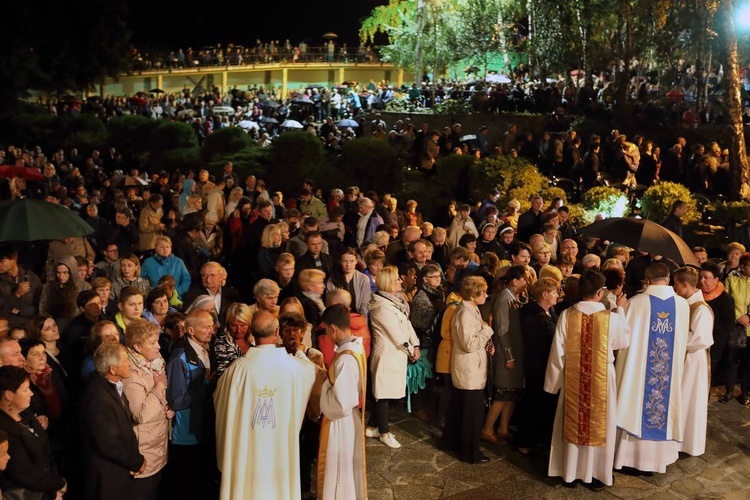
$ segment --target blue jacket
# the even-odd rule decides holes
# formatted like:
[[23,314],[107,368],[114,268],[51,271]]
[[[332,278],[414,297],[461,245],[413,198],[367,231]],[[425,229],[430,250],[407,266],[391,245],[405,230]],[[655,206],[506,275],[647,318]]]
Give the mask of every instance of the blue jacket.
[[169,406],[175,411],[175,415],[172,428],[172,443],[178,445],[197,445],[203,441],[205,427],[212,425],[210,409],[213,405],[210,381],[205,379],[205,367],[188,341],[186,334],[174,344],[167,366],[167,377],[168,381],[167,396]]
[[189,289],[191,282],[191,277],[182,259],[172,254],[165,258],[158,255],[154,255],[148,258],[142,263],[141,272],[141,277],[148,279],[153,289],[157,286],[160,278],[168,274],[175,278],[176,286],[176,290],[180,298]]

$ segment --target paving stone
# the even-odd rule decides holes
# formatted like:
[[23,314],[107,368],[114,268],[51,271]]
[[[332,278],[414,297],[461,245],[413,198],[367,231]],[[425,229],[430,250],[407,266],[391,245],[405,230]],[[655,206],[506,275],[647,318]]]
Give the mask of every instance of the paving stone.
[[702,493],[704,492],[704,486],[701,482],[694,478],[689,478],[676,481],[671,485],[671,489],[692,498],[698,497]]
[[722,468],[714,467],[709,467],[700,472],[699,476],[712,481],[719,481],[724,478],[727,474],[727,470]]
[[393,487],[394,497],[397,500],[416,500],[414,499],[435,500],[441,498],[442,494],[442,489],[427,485],[404,484],[406,485],[398,485]]
[[619,498],[626,499],[637,499],[644,498],[660,490],[656,485],[646,481],[641,477],[633,476],[616,472],[614,485],[610,487],[606,491]]
[[676,494],[675,492],[668,490],[662,490],[645,497],[644,496],[644,500],[673,500],[686,498],[684,496]]

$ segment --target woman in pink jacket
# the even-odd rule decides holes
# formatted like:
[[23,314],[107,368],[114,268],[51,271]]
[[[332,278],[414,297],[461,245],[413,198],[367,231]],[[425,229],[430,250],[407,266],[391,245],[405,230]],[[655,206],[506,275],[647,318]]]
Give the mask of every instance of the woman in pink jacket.
[[134,488],[134,498],[155,500],[163,469],[167,462],[168,436],[168,422],[174,415],[174,411],[168,407],[166,395],[167,379],[165,369],[166,363],[160,354],[159,337],[159,326],[144,319],[137,319],[127,326],[125,333],[131,376],[123,381],[123,389],[128,399],[131,412],[135,423],[134,428],[139,444],[139,451],[147,460],[147,469],[136,477]]

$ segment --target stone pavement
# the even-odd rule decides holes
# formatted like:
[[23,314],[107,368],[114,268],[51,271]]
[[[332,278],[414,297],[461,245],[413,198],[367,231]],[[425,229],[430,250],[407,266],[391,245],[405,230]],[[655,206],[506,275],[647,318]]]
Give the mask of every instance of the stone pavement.
[[750,408],[739,405],[736,400],[724,405],[716,401],[723,391],[714,389],[712,393],[708,416],[709,422],[707,452],[701,457],[683,456],[664,473],[651,476],[632,476],[615,471],[615,484],[596,494],[579,483],[573,488],[564,487],[560,479],[546,477],[547,457],[540,452],[523,457],[510,445],[499,446],[483,443],[484,453],[492,459],[488,464],[469,465],[459,462],[451,455],[436,449],[440,431],[407,414],[403,405],[391,404],[391,430],[403,446],[400,450],[392,450],[375,439],[366,440],[369,500],[406,499],[412,500],[453,499],[481,500],[486,499],[542,499],[549,500],[566,498],[631,499],[750,499]]

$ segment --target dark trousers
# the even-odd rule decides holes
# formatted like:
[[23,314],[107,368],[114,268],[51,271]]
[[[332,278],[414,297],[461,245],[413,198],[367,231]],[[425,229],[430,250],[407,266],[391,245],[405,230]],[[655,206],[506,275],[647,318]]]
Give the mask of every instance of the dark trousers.
[[207,489],[208,484],[213,478],[205,465],[206,454],[210,453],[215,455],[215,450],[208,450],[202,444],[194,445],[179,445],[169,444],[169,459],[165,473],[166,477],[166,498],[177,500],[193,499],[198,500],[204,498],[203,492]]
[[464,462],[477,462],[482,456],[480,448],[481,433],[484,422],[485,391],[483,389],[477,390],[464,390],[453,388],[451,405],[442,436],[442,446],[445,450],[456,452],[458,459]]
[[732,396],[736,382],[739,376],[741,387],[741,393],[744,395],[750,394],[750,348],[747,347],[743,349],[727,349],[727,358],[725,384],[728,394]]
[[557,396],[547,393],[543,389],[543,381],[536,382],[527,380],[523,400],[519,402],[515,413],[518,417],[517,422],[516,445],[522,448],[528,448],[535,445],[541,445],[546,448],[550,446],[557,402]]
[[160,483],[163,470],[155,474],[146,478],[137,478],[134,482],[132,500],[157,500],[157,493]]
[[389,432],[388,416],[389,400],[387,399],[376,400],[372,407],[367,425],[370,427],[377,427],[381,435]]
[[306,418],[301,429],[299,437],[300,445],[300,480],[302,494],[309,492],[311,487],[311,473],[313,460],[317,458],[319,444],[320,428],[319,424]]
[[445,374],[441,373],[438,380],[436,382],[436,386],[438,390],[437,401],[437,407],[436,418],[438,425],[442,427],[445,423],[449,408],[452,400],[453,388],[451,376],[449,373]]

